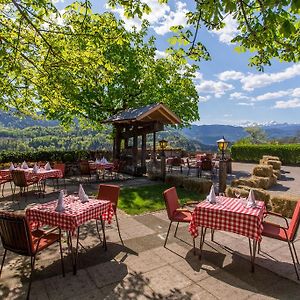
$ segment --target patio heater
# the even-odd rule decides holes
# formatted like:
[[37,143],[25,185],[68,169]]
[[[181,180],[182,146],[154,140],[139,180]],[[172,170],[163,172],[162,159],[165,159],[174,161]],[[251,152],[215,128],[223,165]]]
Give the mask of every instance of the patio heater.
[[222,154],[221,159],[219,162],[219,194],[222,193],[224,193],[226,189],[227,173],[227,162],[225,159],[225,152],[227,148],[229,143],[225,138],[223,135],[223,138],[217,141],[218,148],[221,152]]
[[167,141],[163,139],[159,141],[159,146],[161,150],[161,176],[164,182],[165,179],[166,171],[166,166],[165,149],[167,148],[168,142],[169,141]]

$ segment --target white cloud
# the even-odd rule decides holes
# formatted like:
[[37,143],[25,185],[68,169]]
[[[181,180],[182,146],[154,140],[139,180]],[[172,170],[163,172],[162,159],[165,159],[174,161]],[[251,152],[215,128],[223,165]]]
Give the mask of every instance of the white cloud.
[[203,74],[198,71],[195,72],[195,76],[194,80],[202,80],[203,78]]
[[255,98],[255,101],[262,101],[276,99],[286,96],[293,97],[300,97],[300,88],[294,88],[296,89],[291,89],[283,91],[283,90],[275,92],[271,92],[260,95]]
[[217,75],[218,79],[223,81],[234,80],[240,80],[246,76],[241,72],[236,71],[232,70],[227,70],[229,71],[225,71]]
[[241,81],[244,90],[251,91],[257,88],[264,87],[272,84],[278,82],[284,81],[286,80],[300,75],[300,64],[296,64],[292,66],[287,68],[283,71],[275,73],[267,74],[266,73],[254,75],[255,74],[250,74],[247,76],[241,79]]
[[246,95],[240,92],[235,92],[230,94],[230,99],[239,100],[243,99],[248,100],[252,100],[253,98]]
[[244,106],[252,106],[255,104],[252,102],[240,102],[238,103],[237,104],[237,105]]
[[231,15],[228,15],[225,20],[226,25],[225,26],[225,27],[219,30],[212,30],[213,33],[217,35],[218,35],[219,39],[220,42],[228,44],[232,44],[231,41],[239,32],[236,20],[235,21]]
[[[168,4],[161,4],[156,0],[149,0],[145,3],[150,7],[151,11],[149,14],[144,14],[142,19],[148,21],[155,32],[159,35],[163,35],[171,31],[170,28],[172,26],[181,25],[185,27],[187,26],[186,12],[188,12],[186,3],[179,1],[176,4],[176,8],[173,12]],[[139,30],[141,27],[141,21],[138,17],[132,18],[126,18],[124,15],[124,9],[121,7],[119,7],[112,9],[106,4],[106,9],[110,9],[112,12],[117,13],[124,22],[124,26],[126,30],[132,30],[133,27],[135,27]]]
[[300,107],[300,99],[294,98],[296,99],[292,99],[287,101],[276,101],[276,103],[274,107],[275,108],[280,109],[295,108]]
[[[164,13],[161,17],[152,22],[148,19],[153,28],[158,35],[163,35],[171,31],[169,27],[180,25],[184,27],[188,26],[187,25],[186,13],[188,12],[186,3],[180,2],[180,1],[176,3],[176,10],[174,11],[169,11],[171,10],[165,11],[169,13],[168,14]],[[159,11],[161,10],[159,6],[156,10]],[[152,12],[153,10],[151,6]]]
[[197,85],[196,84],[196,88],[198,92],[211,93],[215,95],[215,97],[219,98],[229,90],[235,89],[234,88],[234,86],[230,84],[225,83],[220,81],[216,81],[206,80],[208,81],[204,81]]
[[212,97],[208,95],[206,96],[199,96],[199,102],[202,103],[206,102]]
[[157,59],[162,58],[166,58],[168,55],[165,51],[155,50],[155,58]]

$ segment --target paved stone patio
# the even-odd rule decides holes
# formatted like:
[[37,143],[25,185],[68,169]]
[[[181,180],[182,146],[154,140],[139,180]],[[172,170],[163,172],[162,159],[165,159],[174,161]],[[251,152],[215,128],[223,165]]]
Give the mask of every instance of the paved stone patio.
[[[115,222],[106,227],[108,249],[106,253],[99,241],[94,222],[86,223],[81,229],[80,240],[84,248],[80,248],[78,262],[78,272],[76,276],[72,275],[71,259],[67,252],[66,238],[63,244],[65,266],[67,273],[64,279],[61,272],[58,247],[54,245],[42,253],[38,257],[31,294],[31,299],[171,299],[300,299],[300,285],[297,281],[287,244],[264,238],[262,244],[262,253],[257,256],[255,273],[250,272],[249,250],[247,238],[226,232],[215,232],[215,242],[211,242],[208,233],[201,262],[193,253],[191,237],[185,224],[179,227],[177,238],[172,237],[176,226],[173,226],[166,249],[163,245],[169,223],[165,211],[137,216],[129,216],[120,211],[119,216],[121,231],[125,246],[120,243]],[[8,254],[0,282],[0,299],[24,299],[27,291],[29,270],[29,259],[9,253]],[[35,202],[45,202],[56,198],[58,193],[47,186],[47,197],[38,199],[34,194],[29,195],[26,204],[24,198],[20,202],[21,209]],[[5,197],[0,202],[0,209],[19,209],[18,202],[13,203],[6,190]],[[283,183],[291,184],[289,189],[297,193],[297,170],[287,174],[295,179]],[[148,184],[148,179],[124,180],[120,185],[129,185]],[[91,194],[97,191],[98,184],[88,184],[86,190]],[[68,192],[78,190],[78,183],[68,182]],[[300,244],[298,236],[295,246],[299,254]],[[240,168],[237,172],[246,172],[248,165],[244,164],[244,169]],[[3,252],[2,245],[0,247],[0,256]]]

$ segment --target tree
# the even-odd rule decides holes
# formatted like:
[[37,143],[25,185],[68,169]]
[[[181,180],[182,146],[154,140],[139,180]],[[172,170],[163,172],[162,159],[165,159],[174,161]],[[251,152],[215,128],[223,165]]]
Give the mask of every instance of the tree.
[[245,128],[245,130],[250,136],[250,142],[256,144],[266,143],[267,141],[267,136],[264,130],[257,126],[253,126],[255,127],[249,127]]
[[122,23],[110,13],[98,14],[92,13],[90,1],[75,2],[66,8],[65,13],[61,16],[50,0],[31,0],[13,1],[3,0],[0,5],[0,25],[1,29],[0,44],[0,108],[15,113],[60,120],[64,125],[70,125],[76,118],[85,123],[97,126],[109,116],[128,107],[136,107],[156,102],[166,103],[182,120],[184,125],[199,119],[198,110],[198,95],[192,81],[196,67],[183,64],[181,60],[171,57],[155,59],[155,42],[153,38],[146,39],[148,24],[144,23],[141,31],[126,32]]
[[[230,16],[237,22],[239,32],[232,41],[238,43],[236,50],[242,52],[249,50],[253,55],[250,59],[249,66],[257,66],[259,70],[263,70],[263,65],[270,65],[272,57],[283,61],[294,62],[299,62],[300,46],[299,40],[300,36],[300,24],[299,20],[300,4],[300,0],[283,0],[279,1],[271,0],[194,0],[194,10],[187,13],[188,24],[191,24],[194,28],[194,32],[185,29],[181,26],[177,26],[172,28],[176,35],[170,39],[172,45],[177,44],[178,48],[172,47],[168,50],[179,57],[188,57],[194,59],[210,59],[210,55],[204,45],[198,39],[198,33],[202,27],[212,30],[217,30],[223,28],[226,22],[226,18]],[[125,13],[129,18],[137,15],[141,17],[143,13],[149,13],[151,10],[147,4],[147,0],[133,0],[129,1],[119,0],[109,0],[108,3],[112,6],[121,5],[125,8]],[[168,0],[156,0],[161,3],[168,3]],[[190,46],[188,48],[184,47],[186,45]]]

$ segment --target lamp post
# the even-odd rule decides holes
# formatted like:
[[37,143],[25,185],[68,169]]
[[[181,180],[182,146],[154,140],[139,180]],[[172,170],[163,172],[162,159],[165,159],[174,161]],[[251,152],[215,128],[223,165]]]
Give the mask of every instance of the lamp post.
[[165,151],[164,151],[166,148],[168,144],[168,141],[167,141],[163,139],[159,141],[159,146],[162,151],[161,152],[161,176],[164,182],[165,179],[166,171],[166,164]]
[[222,154],[221,159],[219,162],[219,193],[224,193],[226,189],[227,171],[227,162],[225,159],[225,152],[227,148],[229,143],[225,138],[223,135],[223,138],[217,141],[217,143],[219,151],[221,151]]

